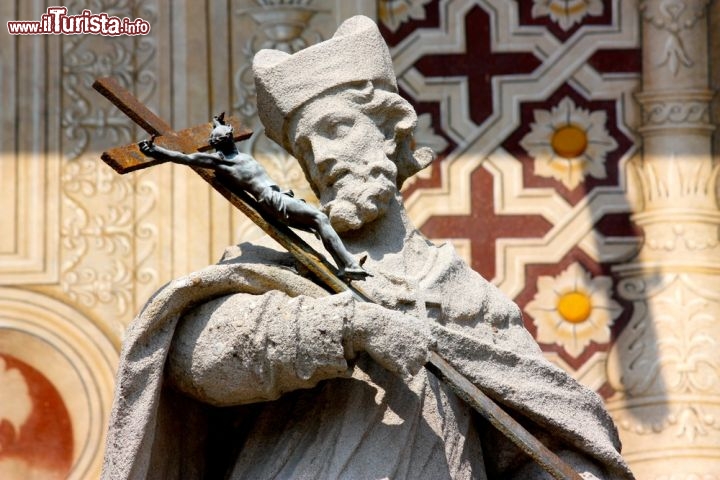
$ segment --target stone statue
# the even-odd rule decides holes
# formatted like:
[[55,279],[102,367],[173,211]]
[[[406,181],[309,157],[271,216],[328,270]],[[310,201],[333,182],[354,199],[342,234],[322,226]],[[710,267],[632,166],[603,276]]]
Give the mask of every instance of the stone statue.
[[333,38],[292,55],[264,49],[253,59],[259,110],[266,134],[299,160],[330,221],[351,255],[367,255],[366,268],[373,273],[361,286],[377,304],[357,302],[348,294],[333,295],[296,271],[292,257],[271,244],[231,247],[219,263],[171,282],[152,297],[128,330],[123,349],[116,396],[109,429],[103,479],[245,478],[250,479],[541,479],[549,477],[421,366],[434,349],[587,478],[628,479],[634,478],[620,455],[618,436],[600,398],[544,359],[539,348],[523,325],[519,308],[460,259],[449,245],[436,246],[423,237],[408,219],[397,188],[433,158],[427,151],[411,151],[415,112],[398,94],[390,55],[373,21],[355,16],[342,24]]
[[347,279],[362,280],[369,275],[345,248],[341,240],[330,224],[328,217],[313,206],[302,200],[296,199],[291,191],[281,192],[280,188],[275,184],[261,165],[250,156],[239,152],[234,142],[232,126],[225,124],[223,113],[213,118],[213,129],[210,136],[209,143],[216,151],[212,153],[201,152],[186,154],[154,145],[151,141],[144,141],[139,144],[140,150],[146,155],[161,159],[165,159],[181,164],[212,169],[222,178],[225,184],[232,189],[246,191],[254,197],[265,214],[292,227],[312,231],[320,237],[325,247],[339,266],[339,276]]

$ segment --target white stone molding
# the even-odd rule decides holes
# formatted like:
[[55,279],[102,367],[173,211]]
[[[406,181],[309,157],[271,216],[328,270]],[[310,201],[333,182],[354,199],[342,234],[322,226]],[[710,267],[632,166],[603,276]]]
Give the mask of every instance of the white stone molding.
[[[60,162],[58,136],[59,118],[44,112],[58,112],[60,95],[57,77],[59,66],[57,53],[58,43],[55,39],[46,42],[44,36],[2,34],[0,39],[0,97],[3,103],[0,112],[0,204],[3,212],[2,233],[0,240],[0,285],[16,285],[30,283],[54,283],[58,277],[58,250],[52,240],[57,237],[60,209],[57,200]],[[7,2],[0,6],[0,17],[5,19],[20,18],[39,18],[45,11],[44,2],[28,1],[16,5]],[[20,77],[31,81],[17,81]]]

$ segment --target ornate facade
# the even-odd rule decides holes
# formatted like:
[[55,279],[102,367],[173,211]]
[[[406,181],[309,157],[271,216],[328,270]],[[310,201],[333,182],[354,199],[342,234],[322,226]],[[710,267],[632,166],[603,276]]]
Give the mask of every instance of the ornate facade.
[[[603,396],[620,429],[625,454],[640,480],[720,479],[720,265],[717,142],[712,143],[720,103],[713,96],[720,83],[720,5],[708,0],[527,0],[378,0],[374,2],[339,0],[227,0],[207,2],[157,0],[67,1],[70,14],[84,9],[148,21],[153,28],[147,36],[51,35],[0,35],[0,146],[0,200],[5,214],[0,221],[0,465],[1,478],[97,478],[105,421],[113,389],[113,376],[124,329],[154,290],[170,279],[216,261],[226,246],[259,237],[259,231],[186,168],[166,165],[119,177],[99,160],[100,151],[144,138],[145,134],[89,86],[97,76],[113,76],[177,129],[195,125],[222,111],[238,116],[257,133],[242,146],[264,163],[274,178],[303,197],[312,198],[295,161],[265,138],[257,119],[250,65],[254,52],[266,47],[295,51],[330,35],[342,19],[360,13],[376,18],[392,51],[401,92],[418,111],[417,143],[433,147],[440,155],[432,167],[405,186],[404,195],[412,218],[433,241],[450,241],[475,269],[496,283],[523,308],[527,326],[550,359]],[[2,20],[39,20],[49,5],[43,0],[0,4]]]

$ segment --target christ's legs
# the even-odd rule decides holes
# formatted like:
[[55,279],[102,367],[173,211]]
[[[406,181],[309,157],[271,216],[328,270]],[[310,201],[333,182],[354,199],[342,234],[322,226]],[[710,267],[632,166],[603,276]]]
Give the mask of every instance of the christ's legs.
[[341,277],[358,280],[366,278],[369,274],[364,270],[350,252],[348,252],[339,236],[332,227],[327,216],[311,205],[289,196],[286,205],[287,223],[289,227],[298,226],[312,228],[319,236],[325,248],[332,256],[339,268]]

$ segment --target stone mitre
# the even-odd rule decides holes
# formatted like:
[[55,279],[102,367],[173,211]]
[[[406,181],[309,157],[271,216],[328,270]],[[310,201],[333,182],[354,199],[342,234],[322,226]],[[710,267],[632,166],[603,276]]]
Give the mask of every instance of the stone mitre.
[[363,16],[355,16],[342,23],[332,38],[309,47],[291,55],[283,51],[264,49],[255,54],[253,62],[259,116],[265,128],[265,134],[288,151],[293,153],[293,148],[287,135],[287,122],[294,111],[328,89],[350,83],[372,81],[375,86],[397,94],[397,85],[389,50],[376,25],[371,19]]

